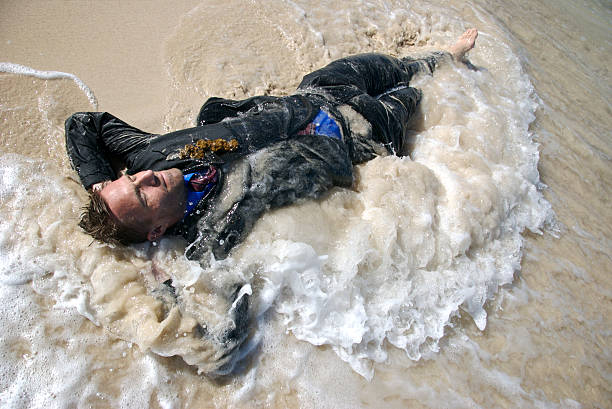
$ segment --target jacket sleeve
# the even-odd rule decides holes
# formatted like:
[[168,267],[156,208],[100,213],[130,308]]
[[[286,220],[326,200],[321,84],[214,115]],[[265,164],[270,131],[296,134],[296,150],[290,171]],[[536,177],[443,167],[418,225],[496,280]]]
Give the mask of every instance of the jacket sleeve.
[[[181,287],[175,288],[170,280],[166,281],[149,290],[149,294],[162,303],[162,320],[158,325],[164,329],[158,331],[160,335],[151,345],[151,350],[163,356],[180,355],[187,364],[196,366],[200,371],[212,376],[225,375],[231,372],[242,354],[239,352],[248,335],[250,286],[236,285],[231,287],[229,296],[209,293],[205,296],[214,298],[217,309],[210,309],[202,304],[200,296],[206,294],[200,286],[196,291],[197,296],[192,296],[193,286],[190,292]],[[182,328],[183,337],[163,337],[163,332],[175,333],[179,331],[178,327]]]
[[77,171],[83,186],[87,189],[96,183],[107,180],[114,180],[117,176],[112,164],[119,163],[129,164],[131,158],[141,150],[146,144],[151,135],[127,124],[114,116],[106,112],[80,112],[72,115],[65,122],[66,149],[73,168]]

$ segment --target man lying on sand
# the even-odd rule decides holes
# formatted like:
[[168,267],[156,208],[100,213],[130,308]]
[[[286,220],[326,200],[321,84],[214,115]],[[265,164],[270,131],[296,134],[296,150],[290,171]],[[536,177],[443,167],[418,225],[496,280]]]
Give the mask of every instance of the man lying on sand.
[[[108,113],[90,112],[73,114],[66,122],[67,151],[84,187],[90,191],[90,202],[82,216],[80,226],[95,238],[109,243],[120,244],[157,240],[167,233],[184,236],[189,244],[186,251],[187,258],[206,263],[212,254],[218,259],[225,258],[233,247],[243,240],[264,211],[307,198],[317,198],[334,186],[350,187],[353,182],[352,166],[383,154],[405,155],[408,125],[421,99],[421,91],[409,86],[409,81],[418,72],[432,73],[439,62],[453,58],[460,62],[475,43],[478,31],[470,28],[446,52],[435,52],[418,59],[406,57],[400,59],[378,54],[364,54],[338,60],[304,77],[295,94],[283,97],[259,96],[240,101],[211,98],[202,106],[195,127],[160,135],[142,132]],[[219,343],[219,365],[227,364],[231,354],[246,337],[246,301],[246,297],[235,309],[235,328],[223,334],[208,335],[204,325],[201,333]]]

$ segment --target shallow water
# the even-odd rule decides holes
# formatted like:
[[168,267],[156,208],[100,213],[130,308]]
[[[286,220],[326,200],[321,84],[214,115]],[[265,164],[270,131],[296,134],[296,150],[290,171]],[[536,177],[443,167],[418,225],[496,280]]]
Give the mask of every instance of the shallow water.
[[[357,52],[379,51],[399,55],[438,48],[472,25],[481,30],[476,49],[468,55],[478,71],[450,64],[412,82],[425,93],[410,158],[382,157],[358,167],[354,189],[333,191],[322,201],[303,203],[266,214],[232,257],[205,270],[181,256],[185,244],[176,239],[163,239],[158,246],[115,249],[92,242],[75,227],[80,206],[86,198],[64,155],[62,122],[73,111],[94,109],[85,92],[71,78],[45,79],[19,74],[0,74],[0,99],[2,156],[0,160],[1,266],[2,329],[0,399],[3,407],[502,407],[610,407],[611,388],[610,325],[610,150],[610,6],[603,2],[462,2],[449,9],[434,2],[354,2],[268,2],[208,1],[186,13],[162,44],[168,75],[157,78],[168,88],[164,119],[153,126],[170,130],[190,125],[202,101],[212,95],[236,98],[265,93],[279,95],[291,93],[303,75],[335,58]],[[148,294],[154,268],[171,273],[192,314],[223,325],[227,288],[238,280],[253,286],[251,349],[232,376],[211,380],[172,354],[188,355],[198,344],[186,330],[189,320],[178,316],[160,323],[159,305]],[[103,111],[115,104],[87,82]],[[152,123],[150,110],[133,120]],[[137,80],[124,93],[138,93]],[[122,106],[129,97],[116,95]],[[31,67],[66,71],[63,67]]]

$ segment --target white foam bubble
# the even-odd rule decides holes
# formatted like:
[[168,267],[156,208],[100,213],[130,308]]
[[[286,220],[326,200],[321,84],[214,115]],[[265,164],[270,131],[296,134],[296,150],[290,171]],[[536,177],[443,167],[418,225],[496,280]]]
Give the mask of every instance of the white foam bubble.
[[57,71],[42,71],[23,65],[7,62],[0,62],[0,72],[5,72],[23,75],[33,76],[37,78],[47,80],[64,78],[73,80],[78,87],[85,93],[89,101],[94,108],[94,110],[97,109],[97,100],[92,90],[81,80],[73,74]]

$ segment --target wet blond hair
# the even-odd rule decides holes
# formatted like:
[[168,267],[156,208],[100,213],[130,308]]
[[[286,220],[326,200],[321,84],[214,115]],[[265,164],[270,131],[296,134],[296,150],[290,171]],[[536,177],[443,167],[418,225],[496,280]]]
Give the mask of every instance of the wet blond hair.
[[121,244],[124,245],[146,241],[147,231],[144,232],[136,226],[128,226],[118,221],[111,213],[106,203],[102,198],[98,190],[95,190],[89,194],[89,201],[88,205],[83,207],[79,226],[88,234],[94,238],[107,243],[117,245]]

